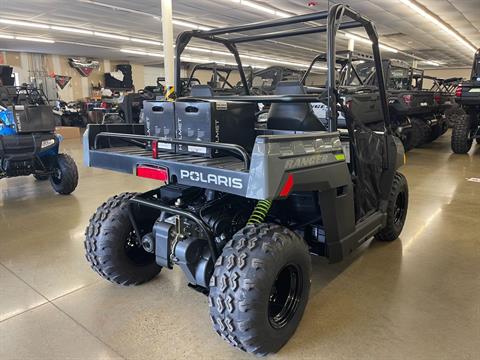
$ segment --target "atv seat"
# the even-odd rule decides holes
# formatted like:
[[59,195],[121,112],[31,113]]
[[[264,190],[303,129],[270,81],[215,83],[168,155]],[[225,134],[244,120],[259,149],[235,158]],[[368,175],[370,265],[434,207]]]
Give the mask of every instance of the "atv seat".
[[[273,103],[270,108],[267,121],[267,128],[277,130],[306,131],[326,131],[325,127],[314,114],[311,104],[307,103]],[[305,88],[297,81],[285,81],[278,84],[274,94],[279,95],[301,95],[306,94]]]

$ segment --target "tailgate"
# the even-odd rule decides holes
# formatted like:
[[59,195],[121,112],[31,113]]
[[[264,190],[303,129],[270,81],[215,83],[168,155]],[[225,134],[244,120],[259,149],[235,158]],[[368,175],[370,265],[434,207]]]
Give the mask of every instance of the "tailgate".
[[462,83],[462,90],[461,97],[457,97],[457,102],[468,105],[479,105],[480,107],[480,81],[469,81],[471,82],[466,82]]

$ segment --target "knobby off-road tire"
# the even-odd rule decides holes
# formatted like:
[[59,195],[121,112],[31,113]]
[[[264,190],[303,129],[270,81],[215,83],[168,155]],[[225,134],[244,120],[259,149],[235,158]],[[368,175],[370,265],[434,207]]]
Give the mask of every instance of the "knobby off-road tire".
[[41,181],[45,181],[49,179],[51,177],[47,174],[48,175],[41,175],[35,174],[32,176],[36,179],[34,180]]
[[451,140],[451,147],[453,152],[459,154],[466,154],[471,149],[473,142],[472,138],[470,137],[471,127],[470,117],[468,115],[464,115],[456,121],[453,125]]
[[407,180],[403,174],[397,172],[394,177],[392,187],[388,198],[387,215],[387,221],[386,226],[375,235],[376,238],[381,241],[393,241],[398,238],[403,228],[407,216],[409,193]]
[[67,195],[72,193],[76,188],[78,184],[78,170],[73,158],[66,154],[58,154],[56,161],[56,166],[54,170],[54,174],[50,176],[50,182],[54,190],[58,193],[63,195]]
[[155,255],[147,252],[136,241],[134,230],[128,215],[128,202],[136,193],[122,193],[109,199],[101,206],[91,218],[85,234],[85,243],[86,257],[92,268],[102,277],[111,282],[125,286],[142,284],[152,279],[160,272],[161,268],[155,261]]
[[299,324],[307,303],[310,288],[311,260],[306,242],[293,232],[279,225],[267,224],[247,225],[235,234],[223,250],[215,265],[214,273],[210,282],[209,304],[211,317],[215,331],[230,344],[244,351],[258,355],[265,355],[276,352],[290,339]]

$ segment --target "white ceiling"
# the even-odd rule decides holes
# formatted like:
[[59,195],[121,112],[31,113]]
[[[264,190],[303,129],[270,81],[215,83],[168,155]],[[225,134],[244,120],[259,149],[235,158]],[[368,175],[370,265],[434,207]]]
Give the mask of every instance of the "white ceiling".
[[[118,11],[76,0],[34,0],[30,1],[0,0],[0,18],[32,21],[58,25],[71,26],[142,38],[161,40],[161,22],[153,16],[161,17],[160,0],[97,0],[103,3],[135,11]],[[346,0],[340,2],[348,4],[375,22],[383,43],[405,52],[429,60],[438,61],[448,66],[469,66],[473,55],[463,46],[410,9],[398,0]],[[146,45],[91,36],[0,24],[0,33],[28,36],[39,36],[56,40],[54,44],[35,43],[0,39],[0,49],[127,60],[151,64],[160,63],[162,59],[122,53],[118,49],[123,48],[162,52],[162,46]],[[174,0],[174,17],[210,27],[229,26],[275,18],[275,16],[226,0],[209,1],[205,0]],[[480,46],[480,0],[418,0],[422,4],[458,31],[476,46]],[[325,50],[325,36],[317,34],[281,40],[283,44],[268,42],[240,45],[241,52],[295,62],[308,62],[317,50]],[[256,2],[284,11],[298,14],[326,10],[328,6],[340,1],[319,0],[314,7],[307,7],[308,0],[278,0],[274,1],[256,0]],[[384,56],[407,59],[404,55],[384,52]],[[339,37],[339,49],[346,48],[346,38]],[[355,49],[368,52],[368,47],[357,42]],[[175,34],[187,28],[175,26]],[[286,46],[285,42],[296,47]]]

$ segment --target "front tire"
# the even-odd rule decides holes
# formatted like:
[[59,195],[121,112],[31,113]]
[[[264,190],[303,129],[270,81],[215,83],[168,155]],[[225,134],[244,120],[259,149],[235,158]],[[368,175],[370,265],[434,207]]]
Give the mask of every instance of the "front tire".
[[72,193],[76,188],[78,184],[78,170],[73,158],[66,154],[58,154],[56,160],[56,165],[54,169],[54,174],[51,175],[50,180],[52,186],[54,190],[58,193],[62,195],[67,195]]
[[376,239],[383,241],[393,241],[397,239],[402,231],[407,216],[409,195],[407,180],[403,174],[397,172],[394,177],[391,190],[389,195],[387,209],[387,217],[386,226],[375,235]]
[[235,234],[232,239],[224,248],[216,263],[210,284],[209,302],[211,317],[215,331],[230,344],[244,351],[258,355],[264,355],[277,352],[293,335],[301,319],[307,303],[310,287],[311,261],[307,245],[303,239],[289,229],[273,224],[256,224],[247,226]]
[[471,127],[471,123],[469,115],[465,115],[460,118],[454,123],[452,132],[451,141],[451,147],[453,152],[457,154],[464,154],[468,153],[472,146],[474,140],[470,137]]
[[161,271],[161,267],[155,263],[155,255],[147,252],[143,248],[137,241],[128,213],[128,202],[136,193],[122,193],[111,198],[99,208],[91,218],[85,234],[85,242],[86,258],[92,268],[102,277],[110,282],[125,286],[142,284],[152,279]]

